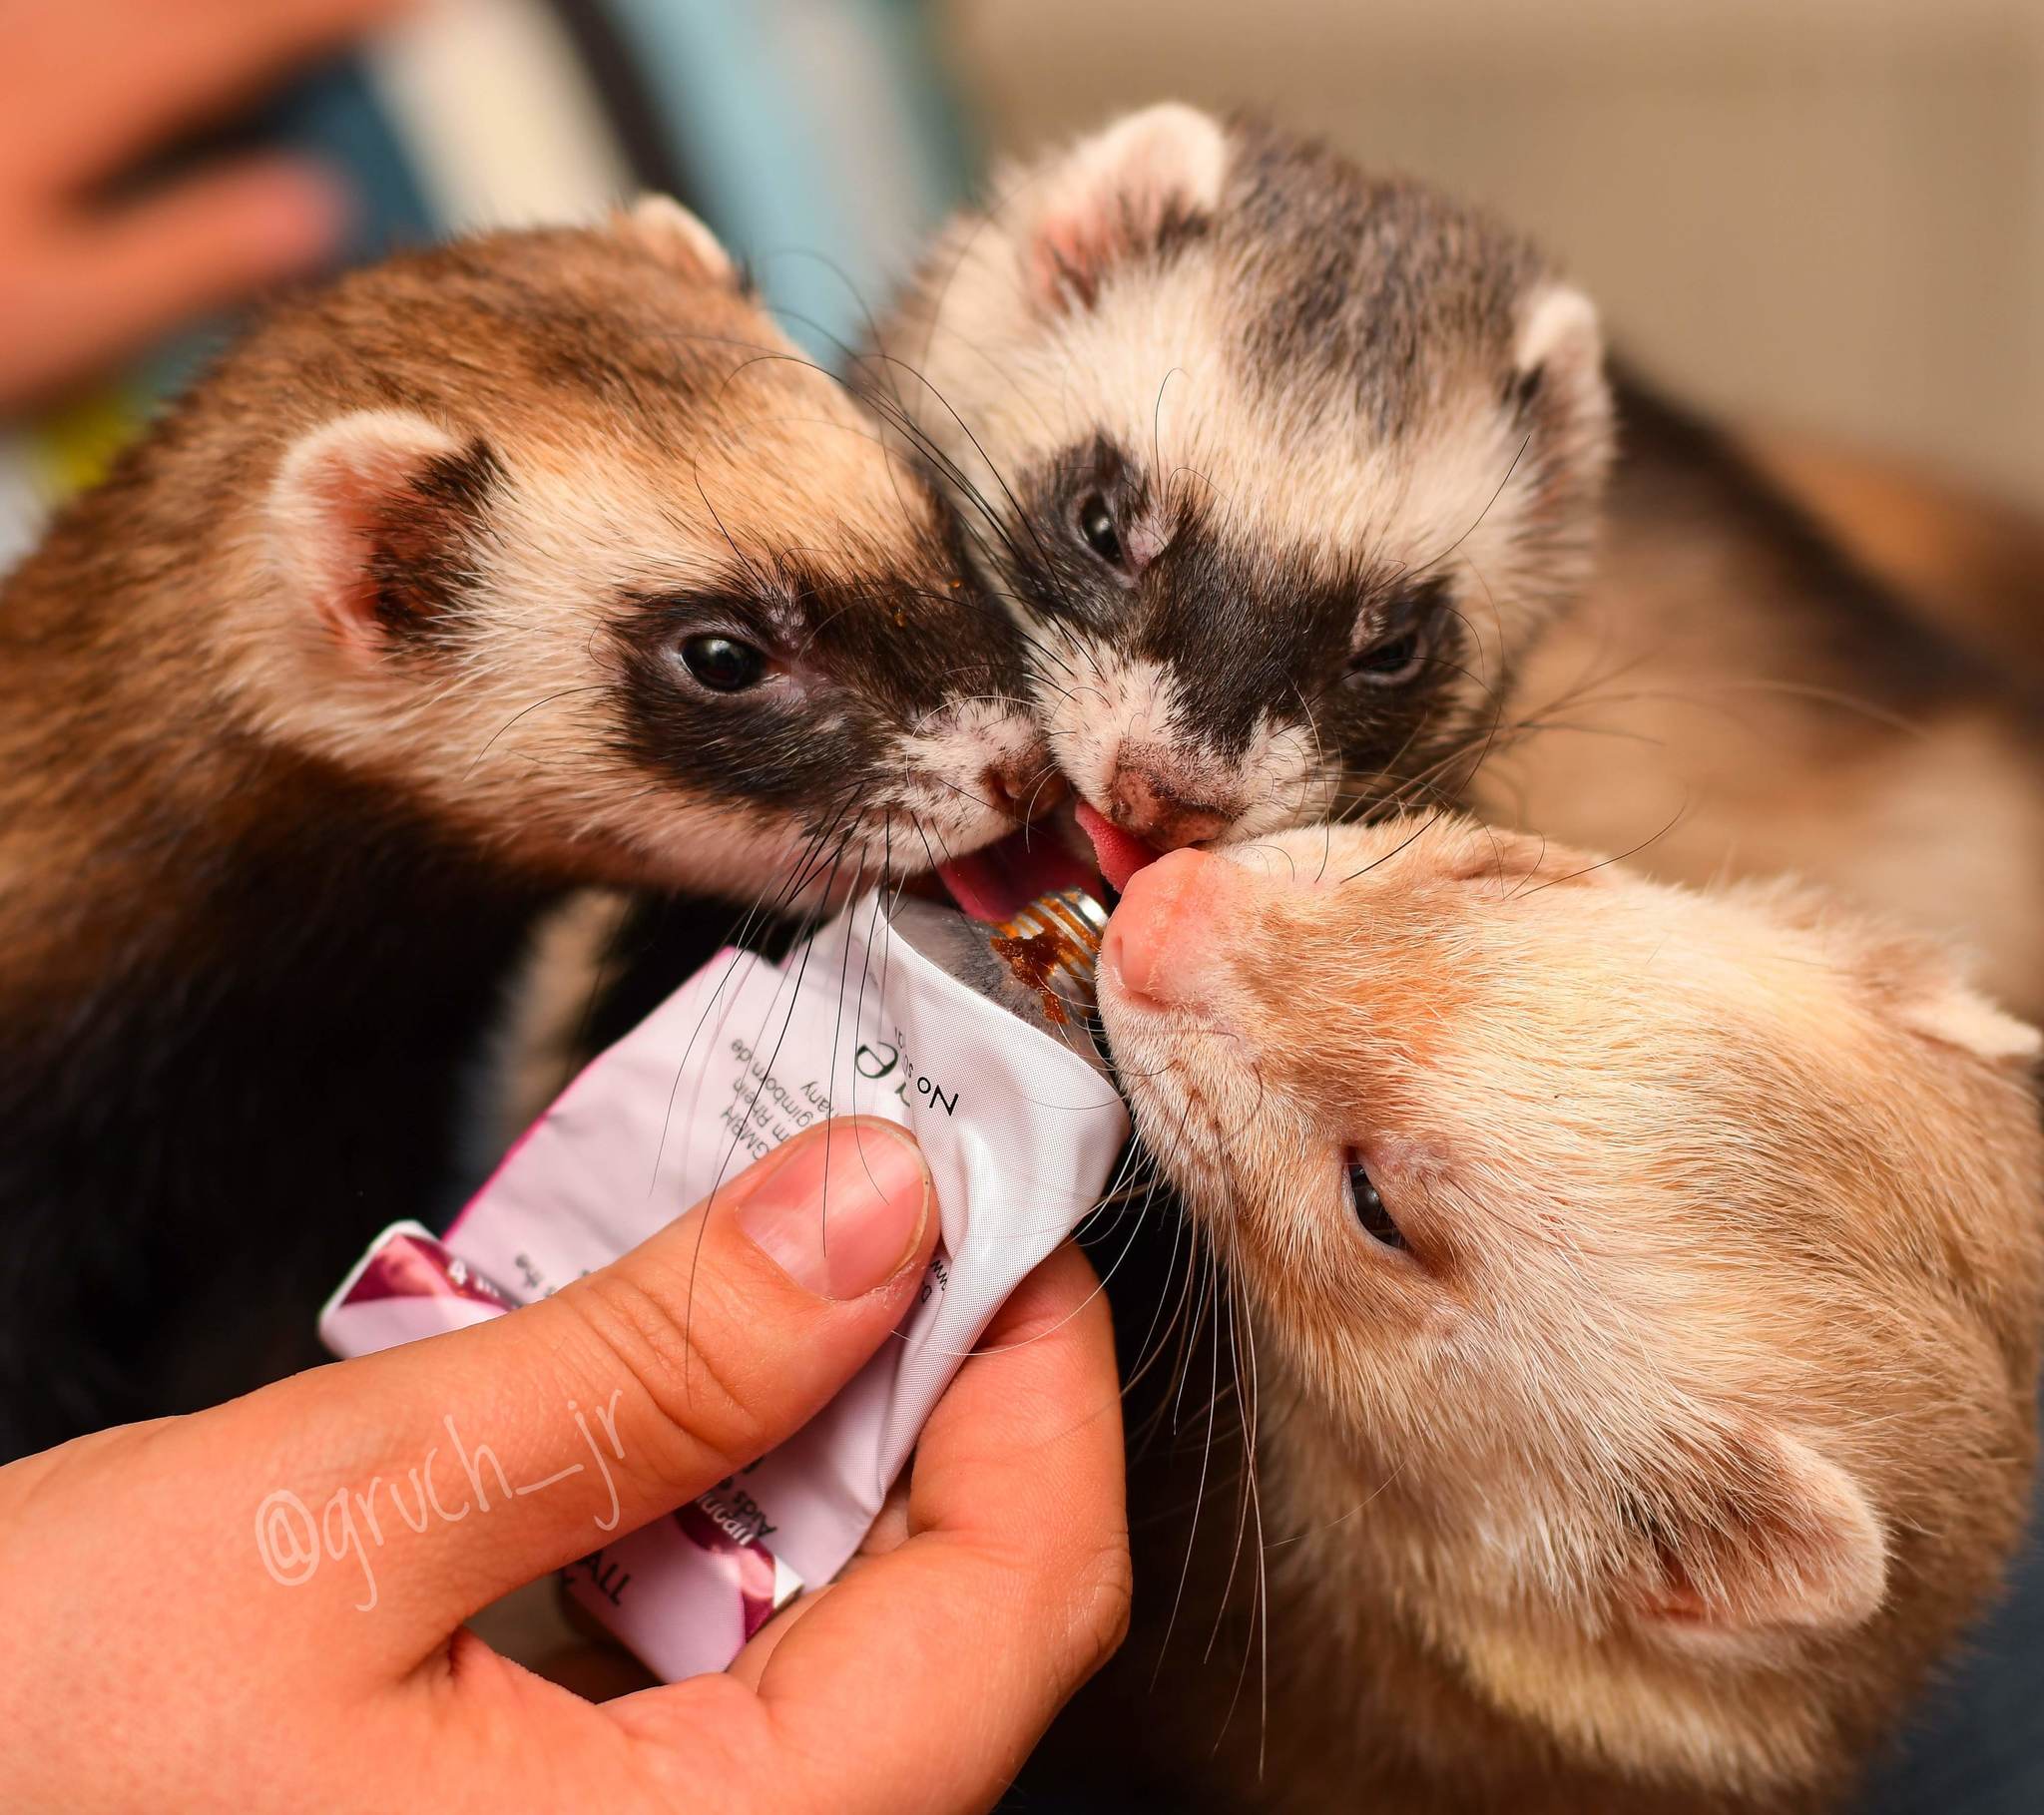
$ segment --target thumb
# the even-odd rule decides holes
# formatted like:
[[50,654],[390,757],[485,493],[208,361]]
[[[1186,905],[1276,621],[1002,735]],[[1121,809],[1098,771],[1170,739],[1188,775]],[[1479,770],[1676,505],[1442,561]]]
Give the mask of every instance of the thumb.
[[[239,1455],[297,1458],[251,1501],[271,1615],[313,1613],[303,1637],[377,1673],[412,1667],[481,1605],[688,1501],[796,1431],[852,1376],[899,1321],[937,1235],[929,1176],[910,1134],[892,1124],[864,1119],[828,1122],[789,1140],[626,1256],[547,1299],[485,1324],[307,1373],[210,1416],[244,1421],[220,1440]],[[289,1567],[274,1568],[273,1539],[291,1539]]]

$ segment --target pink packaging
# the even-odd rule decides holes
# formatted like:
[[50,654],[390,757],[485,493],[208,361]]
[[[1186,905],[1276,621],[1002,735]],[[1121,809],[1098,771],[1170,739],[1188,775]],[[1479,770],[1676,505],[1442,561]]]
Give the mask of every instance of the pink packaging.
[[335,1354],[355,1355],[478,1321],[549,1293],[631,1248],[783,1138],[834,1114],[880,1116],[912,1127],[933,1175],[943,1228],[937,1253],[900,1331],[815,1419],[787,1443],[690,1505],[610,1544],[564,1573],[573,1589],[656,1673],[670,1680],[726,1666],[759,1625],[802,1586],[827,1583],[856,1550],[935,1402],[1005,1296],[1095,1205],[1129,1132],[1127,1115],[1086,1030],[1102,910],[1082,895],[1045,897],[996,930],[925,902],[865,897],[780,964],[726,951],[584,1072],[522,1139],[440,1241],[414,1223],[387,1229],[321,1312],[320,1335]]

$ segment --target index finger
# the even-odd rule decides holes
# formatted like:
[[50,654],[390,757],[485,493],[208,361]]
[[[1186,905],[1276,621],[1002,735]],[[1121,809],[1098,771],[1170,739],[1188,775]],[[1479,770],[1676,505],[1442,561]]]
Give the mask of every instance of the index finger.
[[408,0],[74,0],[57,7],[30,2],[0,8],[0,35],[7,43],[6,75],[0,86],[0,163],[18,183],[54,188],[79,186],[113,173],[175,132],[256,95],[266,82],[344,45],[399,10]]

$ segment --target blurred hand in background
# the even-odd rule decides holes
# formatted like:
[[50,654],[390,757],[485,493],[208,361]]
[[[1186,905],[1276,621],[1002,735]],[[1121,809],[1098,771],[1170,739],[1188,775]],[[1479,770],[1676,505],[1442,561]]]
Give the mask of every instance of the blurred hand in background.
[[114,199],[107,187],[196,128],[218,120],[401,10],[406,0],[0,0],[0,416],[84,378],[170,329],[317,264],[335,248],[349,204],[339,179],[301,160],[266,155],[239,158]]

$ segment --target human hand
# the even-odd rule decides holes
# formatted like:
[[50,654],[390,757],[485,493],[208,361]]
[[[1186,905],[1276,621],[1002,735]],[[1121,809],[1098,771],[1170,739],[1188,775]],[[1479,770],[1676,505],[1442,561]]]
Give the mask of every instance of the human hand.
[[1118,1390],[1107,1311],[1083,1255],[1063,1248],[1023,1283],[935,1410],[910,1469],[903,1542],[860,1559],[836,1585],[804,1595],[757,1634],[730,1670],[594,1705],[502,1658],[458,1623],[504,1592],[587,1552],[610,1491],[587,1474],[461,1514],[400,1527],[384,1508],[367,1612],[362,1568],[325,1565],[291,1586],[265,1566],[257,1510],[284,1487],[312,1510],[423,1470],[450,1509],[470,1494],[448,1445],[457,1440],[488,1485],[485,1443],[512,1483],[537,1483],[592,1455],[568,1407],[614,1407],[619,1530],[631,1530],[703,1491],[798,1429],[887,1337],[915,1289],[936,1234],[927,1173],[907,1134],[881,1122],[838,1122],[796,1136],[620,1261],[525,1309],[464,1330],[304,1373],[210,1412],[100,1433],[0,1470],[0,1804],[12,1811],[126,1809],[499,1809],[944,1811],[989,1807],[1058,1708],[1119,1642],[1129,1590]]
[[184,130],[248,99],[396,11],[402,0],[0,0],[0,414],[80,377],[181,322],[317,264],[335,245],[347,206],[336,180],[301,162],[274,156],[245,158],[126,205],[97,205],[91,193]]

